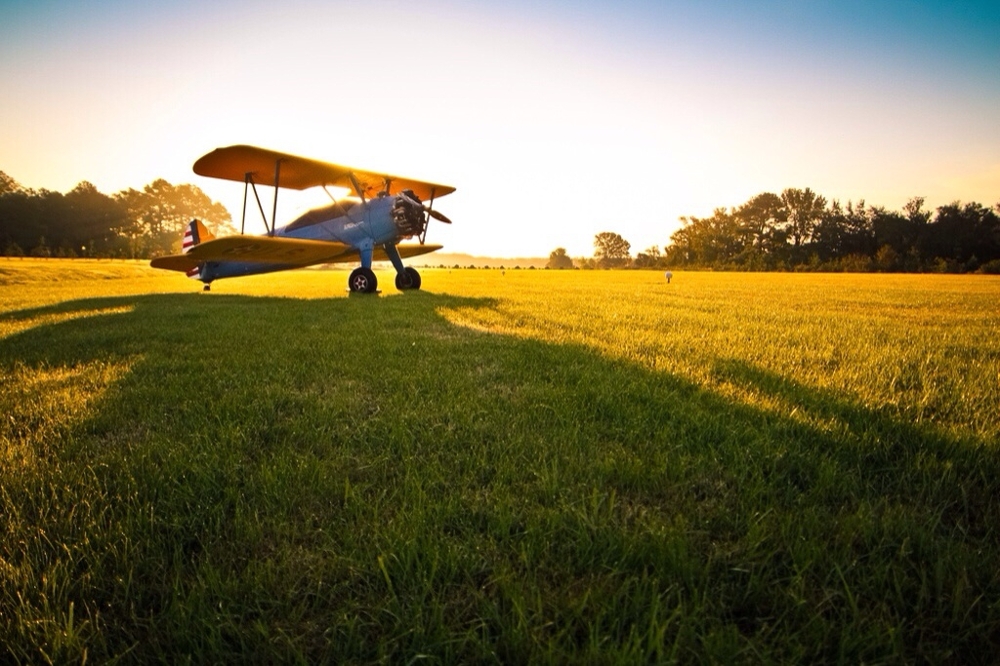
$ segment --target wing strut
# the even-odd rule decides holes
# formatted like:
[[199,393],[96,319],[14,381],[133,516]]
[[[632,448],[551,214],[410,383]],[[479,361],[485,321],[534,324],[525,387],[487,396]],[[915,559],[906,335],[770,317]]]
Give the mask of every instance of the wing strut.
[[352,184],[354,189],[362,199],[362,203],[366,205],[367,203],[364,191],[356,177],[353,172],[349,172],[348,175]]
[[432,211],[435,196],[436,188],[431,187],[430,197],[427,208],[427,213],[425,217],[425,222],[423,226],[423,230],[419,237],[419,241],[422,246],[425,242],[426,236],[428,228],[430,225],[431,209]]
[[241,219],[241,235],[244,235],[246,210],[247,199],[250,181],[251,179],[251,174],[247,173],[245,176],[245,185],[244,192],[243,207]]
[[283,160],[280,157],[275,160],[274,185],[274,195],[271,228],[269,232],[269,235],[273,236],[276,225],[276,213],[278,196],[280,179],[280,165]]
[[246,172],[244,176],[245,187],[244,192],[243,210],[241,222],[241,236],[245,231],[245,227],[246,207],[249,189],[252,189],[268,236],[273,236],[276,226],[276,214],[280,174],[280,168],[281,158],[275,161],[275,175],[274,196],[271,222],[269,224],[253,178],[253,172]]
[[341,201],[337,200],[330,192],[325,184],[321,186],[324,191],[331,200],[341,211],[345,215],[349,217],[349,213],[348,211]]
[[[253,180],[253,174],[249,172],[245,174],[245,183],[251,187],[254,193],[255,197],[264,225],[268,232],[268,235],[272,235],[272,229],[268,226],[268,222],[260,199],[256,188],[256,184]],[[246,194],[245,192],[244,207],[244,218],[241,224],[241,230],[245,224],[245,204]],[[278,195],[276,191],[275,196]]]

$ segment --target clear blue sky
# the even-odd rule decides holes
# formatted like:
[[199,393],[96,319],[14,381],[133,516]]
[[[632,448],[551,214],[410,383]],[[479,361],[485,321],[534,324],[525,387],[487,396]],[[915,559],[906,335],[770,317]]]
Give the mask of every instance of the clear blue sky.
[[[828,197],[900,208],[911,196],[924,196],[931,207],[957,200],[995,204],[1000,195],[1000,2],[759,2],[413,1],[323,2],[319,0],[161,1],[0,0],[0,169],[26,186],[64,191],[87,179],[108,194],[159,178],[196,184],[239,216],[242,187],[193,175],[192,161],[217,146],[248,143],[349,165],[453,184],[459,191],[437,204],[456,224],[432,229],[431,239],[454,251],[503,256],[545,255],[559,245],[575,256],[591,255],[593,235],[605,229],[623,234],[635,251],[667,242],[681,215],[710,215],[713,208],[735,206],[760,192],[807,186]],[[313,201],[308,195],[283,201],[286,214]]]

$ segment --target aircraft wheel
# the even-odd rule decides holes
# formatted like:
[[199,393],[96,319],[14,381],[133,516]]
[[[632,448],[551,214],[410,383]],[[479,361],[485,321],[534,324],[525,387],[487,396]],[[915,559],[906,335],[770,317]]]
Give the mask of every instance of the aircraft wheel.
[[368,268],[360,267],[351,272],[349,279],[349,288],[351,292],[364,293],[374,293],[377,288],[377,279],[373,271]]
[[396,288],[401,291],[406,290],[416,290],[420,288],[421,284],[421,279],[417,270],[412,267],[405,267],[403,274],[397,273],[395,280]]

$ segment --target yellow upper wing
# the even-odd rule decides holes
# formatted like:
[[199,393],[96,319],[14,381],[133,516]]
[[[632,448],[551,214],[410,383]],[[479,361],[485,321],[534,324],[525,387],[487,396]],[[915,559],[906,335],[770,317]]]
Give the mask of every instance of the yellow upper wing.
[[444,196],[455,191],[454,187],[353,168],[246,145],[237,145],[216,149],[197,160],[194,165],[194,172],[200,175],[243,182],[250,176],[255,184],[274,185],[277,177],[277,186],[300,190],[323,185],[348,188],[358,196],[371,197],[386,189],[385,182],[389,182],[388,193],[394,194],[407,189],[412,190],[422,200]]
[[[186,254],[159,257],[151,261],[152,267],[186,272],[197,267],[204,262],[213,261],[222,262],[231,261],[279,264],[295,267],[302,267],[317,264],[357,261],[360,257],[358,250],[349,245],[337,242],[261,236],[231,236],[207,241],[195,246]],[[440,249],[441,245],[402,244],[397,246],[400,256],[405,258],[427,253]],[[383,249],[377,246],[373,253],[373,259],[379,261],[388,259]]]

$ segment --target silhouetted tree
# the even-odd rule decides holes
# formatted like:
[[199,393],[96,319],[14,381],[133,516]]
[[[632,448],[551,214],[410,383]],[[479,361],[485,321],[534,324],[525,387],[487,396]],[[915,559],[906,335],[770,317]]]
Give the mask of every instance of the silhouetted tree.
[[809,187],[802,190],[794,188],[788,188],[782,192],[781,199],[784,209],[785,224],[794,248],[798,249],[812,238],[813,229],[822,216],[826,205],[826,199],[816,194]]
[[88,246],[91,254],[109,254],[118,246],[121,232],[127,222],[127,210],[119,201],[98,191],[92,183],[84,180],[63,197],[63,222],[54,233],[60,239],[59,246],[65,250],[63,254],[86,254],[84,248]]
[[[162,179],[155,181],[140,191],[129,189],[112,197],[102,194],[91,182],[83,181],[65,195],[47,190],[30,190],[24,188],[0,171],[0,247],[38,248],[38,253],[48,252],[57,256],[148,256],[179,249],[183,226],[195,216],[220,233],[235,233],[228,211],[220,204],[213,202],[199,189],[192,185],[174,186]],[[43,237],[48,240],[42,247],[37,240]]]
[[199,219],[218,235],[236,232],[229,213],[221,204],[214,202],[195,185],[185,184],[175,186],[163,179],[158,179],[139,191],[131,189],[117,193],[116,198],[127,210],[127,219],[120,232],[128,244],[132,255],[154,256],[178,251],[185,225],[193,218]]
[[0,237],[6,242],[13,242],[24,248],[32,248],[36,246],[40,237],[47,236],[52,237],[52,229],[61,226],[63,214],[61,194],[44,190],[38,191],[18,189],[0,196]]
[[919,244],[923,257],[949,259],[961,265],[967,264],[974,256],[981,263],[1000,258],[1000,218],[995,211],[976,203],[963,204],[957,202],[938,208],[934,219],[926,228]]
[[600,267],[605,268],[622,267],[627,266],[630,261],[630,244],[619,234],[611,232],[601,232],[595,236],[594,242],[595,252],[594,257]]
[[0,196],[10,193],[23,190],[22,186],[11,177],[0,170]]
[[709,218],[681,217],[682,227],[674,232],[665,251],[667,261],[673,265],[735,267],[750,270],[803,267],[808,270],[887,271],[909,271],[930,270],[945,272],[993,271],[1000,260],[1000,203],[990,209],[976,203],[954,203],[941,207],[933,214],[923,208],[924,198],[916,197],[907,202],[902,212],[867,206],[863,200],[843,206],[836,199],[827,206],[826,199],[807,189],[801,190],[789,188],[779,196],[769,193],[760,194],[730,212],[721,207]]
[[36,244],[31,251],[31,256],[45,258],[51,257],[51,251],[44,236],[41,236]]
[[560,247],[551,252],[547,266],[549,269],[562,269],[573,268],[573,261],[567,254],[565,248]]
[[742,248],[740,253],[745,261],[752,264],[757,268],[773,267],[775,261],[782,256],[787,236],[782,230],[787,219],[787,212],[781,198],[776,194],[765,192],[752,198],[733,212],[737,221]]
[[848,201],[846,208],[842,207],[839,201],[833,200],[813,229],[811,248],[823,262],[851,255],[872,255],[876,247],[868,211],[863,200],[856,205]]
[[638,268],[655,268],[663,265],[663,256],[658,246],[654,245],[641,252],[637,253],[635,260],[633,261],[633,265]]
[[666,262],[674,265],[701,265],[721,267],[730,266],[738,263],[752,245],[739,217],[723,208],[718,208],[709,218],[685,217],[680,218],[684,226],[671,236],[672,245],[667,249]]

